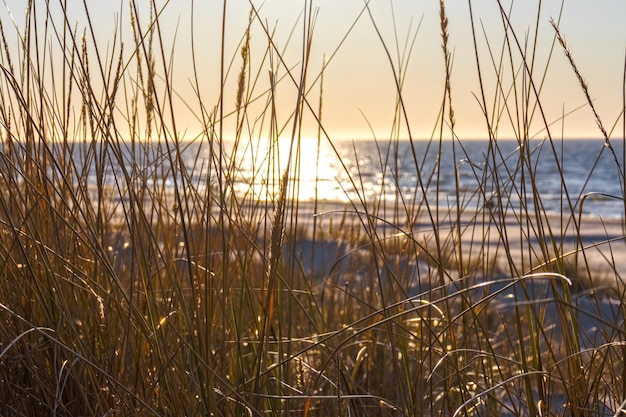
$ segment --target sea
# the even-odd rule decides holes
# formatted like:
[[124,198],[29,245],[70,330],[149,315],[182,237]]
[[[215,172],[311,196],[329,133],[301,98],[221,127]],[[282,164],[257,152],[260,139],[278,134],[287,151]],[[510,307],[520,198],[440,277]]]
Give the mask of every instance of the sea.
[[624,214],[624,141],[607,142],[603,139],[533,140],[521,144],[515,140],[420,141],[400,140],[348,140],[330,141],[309,139],[294,144],[287,139],[271,150],[279,161],[274,167],[275,173],[262,164],[263,159],[258,156],[268,155],[268,147],[239,146],[236,158],[239,168],[237,172],[236,188],[238,193],[252,193],[261,199],[277,194],[277,186],[280,172],[289,171],[289,190],[286,196],[302,200],[324,200],[344,202],[371,203],[382,199],[420,205],[426,198],[430,205],[471,208],[498,203],[511,210],[533,210],[539,207],[549,213],[573,212],[579,214],[621,218]]
[[624,144],[622,140],[607,142],[603,139],[532,140],[521,143],[515,140],[446,140],[442,141],[408,140],[351,140],[303,139],[296,141],[281,138],[277,140],[243,140],[236,142],[189,141],[176,146],[162,142],[140,143],[123,142],[103,153],[104,145],[85,144],[72,147],[74,164],[88,170],[89,174],[80,173],[81,182],[85,177],[91,185],[99,181],[116,186],[131,170],[143,178],[145,185],[171,191],[176,183],[192,188],[199,196],[226,189],[231,196],[242,201],[258,200],[272,202],[278,198],[282,181],[286,178],[286,198],[302,201],[332,201],[362,205],[385,201],[418,204],[428,201],[429,205],[475,209],[486,205],[501,204],[506,210],[544,210],[548,213],[570,213],[618,218],[624,218]]

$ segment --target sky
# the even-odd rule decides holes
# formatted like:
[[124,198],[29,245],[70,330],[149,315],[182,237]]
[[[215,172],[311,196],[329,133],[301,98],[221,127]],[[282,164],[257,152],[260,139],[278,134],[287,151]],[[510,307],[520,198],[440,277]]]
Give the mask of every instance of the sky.
[[[253,3],[257,11],[251,26],[250,80],[250,97],[267,97],[270,68],[279,80],[276,90],[277,115],[285,136],[291,133],[290,121],[296,101],[296,85],[286,76],[286,67],[298,79],[303,59],[303,32],[311,34],[311,47],[306,81],[308,102],[312,108],[305,111],[303,136],[317,135],[314,113],[319,113],[321,67],[325,61],[321,121],[330,138],[387,138],[392,135],[426,138],[439,134],[440,112],[445,90],[445,65],[441,46],[440,2],[432,0],[370,0],[367,10],[365,0],[273,0],[259,1],[231,0],[155,0],[160,16],[166,63],[157,62],[157,72],[166,67],[178,97],[175,105],[178,130],[185,136],[192,136],[199,130],[198,95],[207,108],[216,108],[220,100],[220,57],[222,34],[226,53],[225,115],[235,111],[235,92],[241,61],[239,52]],[[503,0],[499,3],[507,12],[518,41],[524,50],[545,118],[553,137],[584,138],[601,136],[596,121],[562,48],[555,41],[550,19],[556,19],[603,123],[612,137],[620,137],[626,38],[626,2],[613,0],[542,0]],[[512,60],[502,52],[506,41],[499,4],[497,0],[445,1],[452,67],[450,81],[455,135],[463,139],[479,139],[487,136],[476,55],[479,60],[486,106],[489,114],[497,137],[515,137],[524,117],[513,115],[531,114],[527,133],[533,137],[546,137],[539,107],[523,110],[522,85],[528,85],[528,72],[523,70],[519,49],[513,44]],[[97,47],[102,55],[113,54],[120,44],[114,42],[115,33],[127,45],[132,45],[128,0],[106,1],[86,0],[95,35],[89,47]],[[23,0],[3,0],[0,16],[5,27],[24,28]],[[268,128],[253,116],[263,113],[265,98],[250,104],[247,130],[255,135]],[[79,29],[87,23],[82,1],[68,0],[69,17]],[[396,76],[401,81],[405,120],[398,124]],[[141,26],[147,26],[151,1],[136,0],[142,16]],[[315,18],[314,28],[307,31],[305,19],[310,6]],[[471,3],[478,44],[474,46],[469,8]],[[276,49],[268,56],[268,29]],[[448,117],[442,136],[452,136]],[[227,7],[225,29],[222,33],[223,6]],[[224,125],[227,131],[233,127],[234,115]],[[494,75],[502,58],[500,76]],[[41,11],[46,2],[36,1]],[[59,2],[50,2],[57,12]],[[193,85],[197,73],[197,94]],[[513,85],[518,87],[515,99]]]

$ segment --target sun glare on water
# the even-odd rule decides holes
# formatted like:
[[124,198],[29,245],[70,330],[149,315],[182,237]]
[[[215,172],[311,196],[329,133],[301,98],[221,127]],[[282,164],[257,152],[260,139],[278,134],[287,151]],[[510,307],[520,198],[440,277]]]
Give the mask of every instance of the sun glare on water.
[[303,201],[322,200],[343,201],[347,200],[345,189],[345,174],[338,157],[330,146],[324,140],[318,143],[317,139],[302,139],[293,142],[287,138],[283,138],[276,140],[259,140],[240,147],[236,154],[236,161],[238,177],[235,182],[235,190],[237,194],[252,196],[256,200],[273,201],[279,198],[281,184],[284,174],[287,173],[287,180],[286,198]]

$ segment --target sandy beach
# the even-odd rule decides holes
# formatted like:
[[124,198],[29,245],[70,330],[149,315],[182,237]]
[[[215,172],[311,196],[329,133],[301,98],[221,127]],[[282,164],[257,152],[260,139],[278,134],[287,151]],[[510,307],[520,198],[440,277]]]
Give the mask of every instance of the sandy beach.
[[[485,208],[481,210],[465,210],[459,214],[454,210],[441,209],[428,212],[424,207],[419,212],[413,208],[406,210],[391,206],[368,209],[344,203],[320,201],[316,206],[311,202],[298,202],[297,207],[298,226],[311,230],[315,221],[318,232],[337,227],[354,227],[375,230],[381,240],[394,235],[405,235],[428,247],[434,244],[436,233],[441,245],[448,250],[461,249],[466,260],[479,257],[503,269],[513,262],[521,273],[529,273],[553,263],[557,254],[571,267],[591,271],[604,285],[611,281],[621,283],[626,274],[626,244],[623,219],[615,217],[589,216],[569,216],[550,213],[537,218],[520,215],[511,211],[502,214],[496,210]],[[296,207],[292,204],[288,213],[295,213]]]
[[[444,252],[462,250],[463,262],[469,264],[469,276],[459,277],[456,267],[445,266],[447,276],[452,280],[468,278],[475,284],[486,278],[494,283],[480,288],[477,297],[484,300],[494,296],[490,305],[498,317],[497,322],[505,326],[515,326],[506,319],[514,312],[514,304],[529,303],[543,309],[543,325],[549,328],[552,342],[562,341],[564,329],[558,318],[561,310],[549,281],[556,277],[525,281],[524,286],[510,285],[520,276],[535,273],[558,272],[554,254],[560,253],[566,277],[571,280],[573,311],[581,332],[580,339],[581,346],[590,347],[605,343],[624,321],[619,305],[625,286],[626,268],[626,244],[622,219],[596,216],[569,217],[551,214],[538,218],[528,218],[509,213],[503,216],[487,209],[478,211],[466,210],[458,216],[454,210],[432,211],[432,218],[427,212],[403,214],[391,207],[377,210],[363,210],[347,204],[320,201],[316,208],[312,203],[302,202],[297,205],[297,217],[299,226],[307,225],[309,232],[315,219],[318,236],[323,236],[326,230],[339,227],[366,230],[378,239],[391,239],[395,237],[412,239],[436,256],[435,235],[439,237]],[[337,260],[345,255],[346,247],[331,239],[318,242],[316,258],[309,257],[310,239],[301,239],[295,245],[301,245],[303,265],[327,272],[340,270],[349,276],[354,265],[337,268]],[[409,261],[419,277],[430,276],[435,271],[428,266],[428,257],[419,254],[416,261]],[[418,279],[410,295],[419,297],[429,290]],[[486,277],[483,267],[487,263],[492,267],[493,275]]]

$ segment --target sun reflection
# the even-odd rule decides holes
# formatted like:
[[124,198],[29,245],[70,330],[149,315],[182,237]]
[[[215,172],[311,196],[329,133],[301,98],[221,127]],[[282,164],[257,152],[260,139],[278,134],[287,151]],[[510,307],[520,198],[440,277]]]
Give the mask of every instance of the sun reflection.
[[324,200],[337,201],[346,201],[347,197],[341,185],[341,178],[345,177],[339,159],[329,144],[322,140],[319,144],[317,139],[302,139],[293,142],[289,139],[282,138],[277,140],[260,140],[241,148],[237,153],[237,169],[238,177],[236,185],[236,192],[260,200],[273,201],[278,198],[283,175],[288,172],[286,198],[302,201]]

